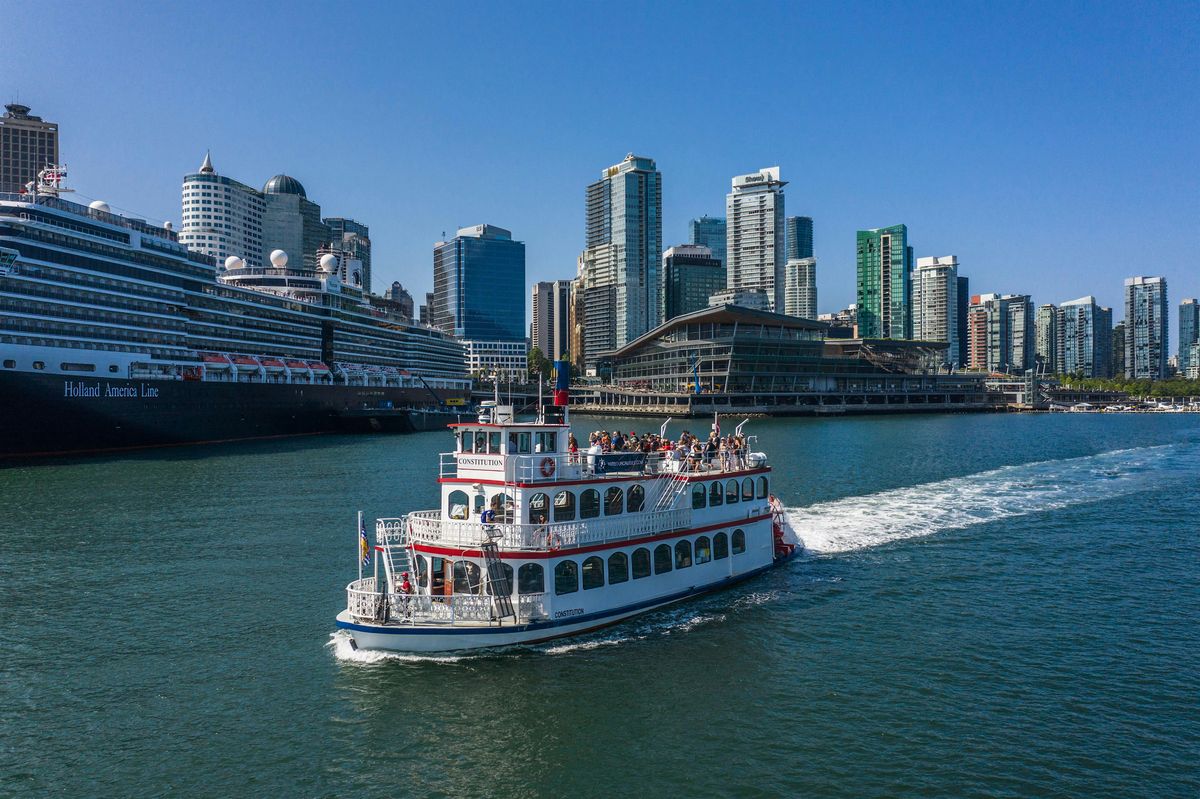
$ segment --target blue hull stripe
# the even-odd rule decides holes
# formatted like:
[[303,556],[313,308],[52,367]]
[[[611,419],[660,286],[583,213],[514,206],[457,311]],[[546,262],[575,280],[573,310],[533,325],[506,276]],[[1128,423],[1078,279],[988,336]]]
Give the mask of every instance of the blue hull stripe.
[[518,625],[490,627],[456,627],[448,625],[444,628],[373,626],[337,620],[337,628],[373,633],[407,635],[460,635],[505,634],[542,630],[606,619],[658,605],[665,604],[723,589],[759,575],[786,562],[800,552],[799,547],[792,554],[780,560],[741,575],[724,579],[720,581],[609,610],[554,620]]

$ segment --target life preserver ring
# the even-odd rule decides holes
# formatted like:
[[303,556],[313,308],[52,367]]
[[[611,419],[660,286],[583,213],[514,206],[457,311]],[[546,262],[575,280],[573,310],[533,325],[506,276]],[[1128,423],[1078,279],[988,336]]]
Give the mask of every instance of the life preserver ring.
[[542,476],[546,478],[553,477],[555,470],[555,463],[553,458],[549,457],[542,458],[540,465],[540,471]]

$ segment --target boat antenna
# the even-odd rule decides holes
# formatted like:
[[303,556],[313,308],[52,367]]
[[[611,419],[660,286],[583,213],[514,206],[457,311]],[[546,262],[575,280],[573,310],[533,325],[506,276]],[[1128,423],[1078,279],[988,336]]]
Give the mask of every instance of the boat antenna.
[[543,408],[542,379],[540,371],[537,376],[537,382],[538,392],[536,417],[539,424],[544,423]]

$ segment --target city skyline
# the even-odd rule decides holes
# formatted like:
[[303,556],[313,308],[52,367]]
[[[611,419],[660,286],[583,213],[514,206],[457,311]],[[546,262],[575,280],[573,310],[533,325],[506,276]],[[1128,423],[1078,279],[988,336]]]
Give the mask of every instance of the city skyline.
[[[433,101],[482,63],[473,55],[440,75],[426,43],[401,56],[386,52],[384,38],[369,35],[341,66],[355,80],[338,90],[372,101],[366,119],[340,113],[324,119],[318,89],[330,83],[319,67],[300,62],[283,71],[249,33],[226,32],[243,53],[235,65],[171,47],[177,24],[165,10],[146,9],[140,32],[117,29],[98,8],[37,8],[15,16],[13,35],[31,41],[43,29],[59,30],[70,44],[61,58],[73,81],[54,85],[35,62],[7,54],[0,91],[61,126],[61,153],[81,198],[92,196],[130,214],[178,221],[179,182],[211,148],[224,173],[258,186],[278,172],[296,176],[324,206],[371,226],[376,289],[399,279],[419,297],[433,286],[426,253],[440,233],[485,218],[522,232],[529,249],[528,281],[569,279],[584,237],[579,202],[597,164],[614,163],[630,150],[654,157],[663,176],[663,248],[688,241],[688,220],[719,215],[730,177],[775,162],[790,176],[788,210],[816,218],[822,313],[855,301],[853,231],[896,219],[909,225],[918,258],[951,251],[962,258],[978,291],[1031,293],[1038,304],[1091,294],[1120,314],[1123,280],[1136,270],[1164,275],[1180,297],[1200,293],[1188,269],[1182,232],[1197,212],[1195,181],[1186,168],[1188,133],[1200,115],[1179,77],[1187,53],[1183,36],[1158,36],[1152,49],[1128,34],[1128,20],[1113,9],[1089,17],[1087,36],[1075,16],[1050,8],[1027,20],[991,13],[773,8],[764,13],[827,31],[828,42],[780,58],[787,69],[824,68],[804,89],[735,88],[748,71],[732,53],[715,52],[713,74],[724,68],[728,101],[769,100],[787,111],[771,131],[747,140],[742,119],[701,131],[684,115],[615,119],[594,132],[568,123],[584,95],[642,72],[641,95],[656,104],[690,96],[691,88],[634,45],[652,43],[652,32],[683,22],[699,41],[718,49],[727,34],[715,7],[701,7],[682,21],[667,8],[649,10],[648,31],[630,33],[631,62],[591,76],[570,65],[591,11],[557,23],[485,11],[468,24],[501,46],[502,77],[535,61],[567,70],[552,80],[534,78],[503,99],[515,109],[539,107],[532,121],[513,111],[487,119],[493,132]],[[904,88],[914,118],[891,128],[887,137],[853,132],[859,114],[843,96],[872,86],[884,62],[866,54],[856,67],[831,67],[821,59],[845,44],[856,24],[871,17],[888,18],[917,46],[963,28],[952,50],[988,51],[962,75],[944,73],[948,60],[905,66],[884,81]],[[216,77],[203,87],[173,81],[157,115],[133,99],[146,57],[161,52],[180,74],[212,66]],[[277,29],[296,44],[323,39],[314,14],[282,18],[269,7],[247,9],[246,31]],[[404,33],[461,14],[409,8],[403,21],[384,12]],[[1196,10],[1159,6],[1134,24],[1159,28]],[[799,143],[783,123],[798,118],[788,105],[803,105],[813,119]],[[390,77],[416,67],[394,105],[381,92]],[[1110,53],[1093,53],[1095,37],[1121,38],[1118,75]],[[1001,92],[986,104],[965,101],[967,87],[979,82]],[[1156,118],[1153,128],[1129,125],[1116,110]],[[105,49],[83,42],[83,31],[111,32]],[[880,184],[871,163],[885,156],[894,171]],[[1019,55],[995,50],[1019,34],[1026,46]],[[560,44],[548,44],[547,27],[572,31]],[[1121,267],[1136,258],[1162,264],[1146,271]],[[1019,122],[1026,113],[1039,116],[1036,135]],[[954,110],[957,125],[947,129],[938,113]],[[217,3],[213,20],[231,12]],[[868,173],[877,188],[863,194]],[[1178,347],[1173,324],[1169,354]]]

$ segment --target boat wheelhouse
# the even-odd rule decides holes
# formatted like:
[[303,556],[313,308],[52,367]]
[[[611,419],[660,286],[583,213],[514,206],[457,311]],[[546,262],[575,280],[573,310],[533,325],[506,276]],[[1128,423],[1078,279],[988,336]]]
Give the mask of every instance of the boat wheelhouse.
[[516,421],[511,408],[487,403],[476,422],[453,425],[455,449],[440,456],[441,507],[376,520],[373,573],[347,585],[347,607],[336,620],[359,648],[410,651],[444,651],[537,642],[595,629],[649,610],[732,584],[767,570],[796,552],[772,495],[771,470],[762,452],[736,457],[679,457],[675,451],[627,452],[570,451],[565,409],[548,408],[533,422]]

